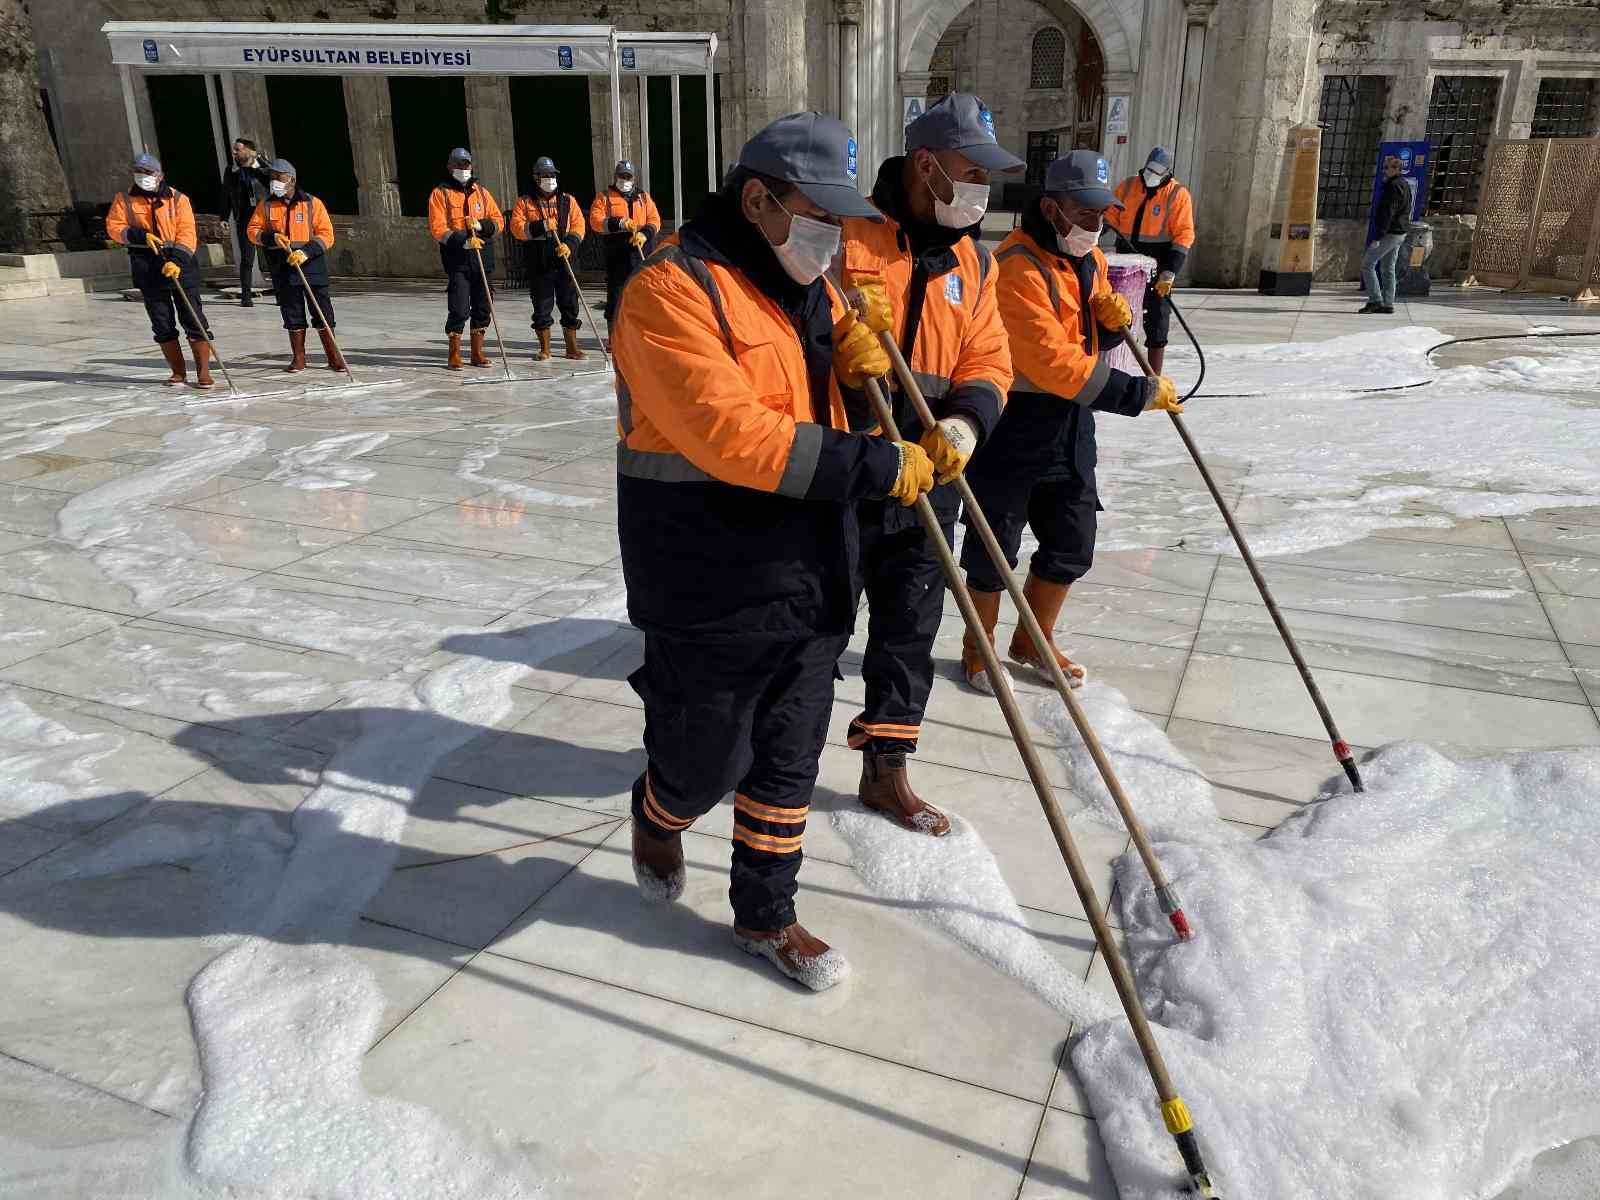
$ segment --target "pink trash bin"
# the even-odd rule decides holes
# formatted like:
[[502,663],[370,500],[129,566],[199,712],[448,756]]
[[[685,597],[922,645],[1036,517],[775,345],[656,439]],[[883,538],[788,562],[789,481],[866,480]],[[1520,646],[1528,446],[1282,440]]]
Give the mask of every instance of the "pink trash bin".
[[[1142,315],[1145,292],[1154,277],[1156,265],[1155,260],[1145,255],[1116,253],[1106,255],[1109,281],[1112,288],[1126,300],[1133,316],[1135,334],[1142,339]],[[1107,365],[1135,376],[1142,376],[1142,371],[1127,345],[1120,344],[1103,356]]]

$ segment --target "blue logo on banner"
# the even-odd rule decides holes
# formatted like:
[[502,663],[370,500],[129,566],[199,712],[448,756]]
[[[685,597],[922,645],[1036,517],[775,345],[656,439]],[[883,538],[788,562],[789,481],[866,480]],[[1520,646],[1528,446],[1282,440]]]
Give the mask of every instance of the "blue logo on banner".
[[962,303],[963,295],[962,279],[957,273],[951,272],[945,276],[944,294],[948,302],[958,306]]
[[146,62],[155,63],[159,61],[159,51],[156,41],[149,39],[143,41],[143,51]]
[[995,140],[994,122],[991,111],[984,107],[980,107],[979,114],[979,119],[991,141]]
[[847,140],[846,150],[847,154],[846,171],[849,178],[855,181],[858,172],[857,155],[857,143],[853,137]]
[[636,70],[636,53],[634,47],[623,47],[621,50],[621,66],[623,70]]
[[573,52],[571,46],[558,46],[558,65],[561,70],[572,70],[574,66]]
[[1102,158],[1097,158],[1096,174],[1097,182],[1104,184],[1109,182],[1109,168],[1107,162]]
[[1401,147],[1398,156],[1402,165],[1402,170],[1409,170],[1413,159],[1413,153],[1410,147]]

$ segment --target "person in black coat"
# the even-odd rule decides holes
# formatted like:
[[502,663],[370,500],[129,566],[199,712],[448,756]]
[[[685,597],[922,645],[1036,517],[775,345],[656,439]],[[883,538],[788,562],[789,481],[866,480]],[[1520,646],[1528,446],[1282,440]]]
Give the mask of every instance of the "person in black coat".
[[1397,156],[1388,156],[1384,163],[1385,182],[1376,204],[1375,223],[1376,236],[1363,253],[1362,274],[1369,301],[1359,312],[1390,314],[1394,312],[1397,261],[1409,227],[1413,193],[1402,176],[1402,164]]
[[223,216],[232,223],[237,248],[242,307],[253,307],[253,277],[256,249],[247,236],[247,226],[256,209],[269,190],[271,173],[259,157],[255,143],[246,137],[235,138],[232,147],[233,164],[225,172],[223,184]]

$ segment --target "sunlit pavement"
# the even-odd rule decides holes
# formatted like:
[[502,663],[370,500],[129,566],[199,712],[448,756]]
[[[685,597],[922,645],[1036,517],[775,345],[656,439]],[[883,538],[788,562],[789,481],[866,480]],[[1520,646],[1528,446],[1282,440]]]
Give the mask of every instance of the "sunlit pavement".
[[[458,659],[515,660],[520,639],[492,636],[575,614],[619,592],[610,382],[587,328],[588,362],[534,364],[525,295],[501,300],[514,383],[493,370],[444,371],[443,298],[428,287],[337,287],[338,334],[360,387],[326,370],[312,335],[309,373],[289,377],[276,307],[209,303],[216,340],[241,394],[168,388],[141,306],[103,295],[0,304],[0,944],[1,1196],[95,1196],[173,1156],[203,1089],[184,990],[230,935],[257,931],[229,890],[282,868],[294,814],[333,755],[374,730],[401,745],[439,740],[443,716],[373,699]],[[807,995],[735,950],[727,931],[728,812],[711,813],[688,838],[689,891],[676,907],[646,907],[628,865],[628,788],[642,767],[640,706],[625,678],[640,662],[641,637],[622,626],[521,674],[495,723],[457,731],[414,803],[388,876],[344,941],[381,987],[386,1008],[362,1070],[367,1090],[425,1105],[472,1144],[490,1145],[553,1196],[1116,1196],[1092,1117],[1062,1056],[1070,1029],[1051,1008],[859,881],[828,814],[853,804],[859,763],[843,734],[861,699],[859,634],[848,652],[808,832],[801,919],[852,958],[854,979],[824,996]],[[1401,737],[1487,748],[1600,744],[1600,507],[1569,507],[1387,531],[1271,561],[1268,574],[1353,744],[1369,747]],[[1213,782],[1222,817],[1264,832],[1314,798],[1334,766],[1293,670],[1236,558],[1156,543],[1102,553],[1069,602],[1063,644],[1156,723]],[[1080,976],[1104,985],[1105,972],[994,703],[955,684],[961,626],[951,603],[937,649],[939,674],[913,776],[924,798],[962,813],[985,838],[1042,944]],[[1289,299],[1207,290],[1178,295],[1203,344],[1305,342],[1389,327],[1426,326],[1461,337],[1549,328],[1600,330],[1600,312],[1546,298],[1444,288],[1385,317],[1360,315],[1354,287]],[[1209,504],[1191,465],[1120,471],[1116,428],[1109,420],[1100,435],[1109,495],[1176,518]],[[1248,461],[1224,456],[1214,465],[1242,520],[1271,521],[1277,496],[1252,489]],[[1088,826],[1082,845],[1114,919],[1110,866],[1126,836]],[[1175,325],[1172,371],[1185,384],[1193,368]],[[1191,404],[1191,427],[1205,445],[1204,398]]]

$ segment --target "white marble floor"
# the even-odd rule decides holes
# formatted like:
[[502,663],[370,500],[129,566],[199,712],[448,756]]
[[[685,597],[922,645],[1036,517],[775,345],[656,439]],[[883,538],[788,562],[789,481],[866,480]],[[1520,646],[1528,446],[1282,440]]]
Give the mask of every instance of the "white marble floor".
[[[165,388],[140,306],[96,295],[0,305],[0,871],[0,1196],[135,1195],[182,1139],[203,1089],[186,988],[229,936],[259,928],[246,883],[277,870],[304,827],[290,822],[333,758],[376,730],[395,751],[437,744],[384,877],[341,942],[383,991],[360,1076],[368,1091],[425,1105],[468,1141],[494,1145],[550,1196],[1115,1197],[1094,1120],[1063,1058],[1070,1030],[1052,1009],[857,880],[827,813],[852,804],[859,765],[842,734],[860,699],[859,635],[846,657],[802,872],[802,918],[853,958],[855,979],[822,997],[803,993],[736,952],[726,932],[727,812],[713,813],[690,837],[686,902],[664,913],[639,902],[628,870],[627,788],[642,766],[640,706],[624,679],[640,660],[640,636],[622,626],[519,675],[491,720],[481,722],[395,700],[396,690],[457,663],[516,662],[518,631],[620,591],[607,377],[532,365],[525,297],[503,300],[519,381],[442,371],[442,298],[425,288],[340,287],[339,336],[365,388],[341,392],[326,371],[287,378],[275,307],[210,307],[218,343],[246,397]],[[1600,744],[1600,506],[1391,531],[1266,563],[1267,574],[1350,741],[1363,748],[1404,737],[1477,749]],[[1165,730],[1215,784],[1225,818],[1264,832],[1311,801],[1333,767],[1320,727],[1247,575],[1232,556],[1148,547],[1104,552],[1070,601],[1064,634],[1074,653]],[[1099,955],[993,701],[956,687],[960,622],[952,603],[937,647],[940,671],[914,776],[924,796],[962,812],[984,836],[1045,949],[1087,979]],[[1462,335],[1600,324],[1556,300],[1443,289],[1386,317],[1360,317],[1353,287],[1292,299],[1198,290],[1182,301],[1205,342],[1306,341],[1410,323]],[[1244,519],[1264,519],[1274,502],[1238,458],[1215,463]],[[1114,920],[1110,865],[1127,839],[1104,831],[1082,845]],[[1139,500],[1174,512],[1196,502],[1192,467]],[[1116,429],[1101,434],[1107,471],[1116,470]],[[380,763],[365,783],[402,788]]]

